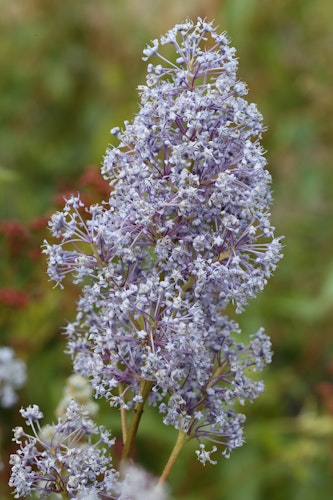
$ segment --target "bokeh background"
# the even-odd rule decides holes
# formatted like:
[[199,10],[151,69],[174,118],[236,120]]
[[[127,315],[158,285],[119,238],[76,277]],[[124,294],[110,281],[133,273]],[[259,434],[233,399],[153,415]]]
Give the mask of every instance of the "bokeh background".
[[[63,353],[65,346],[60,330],[74,315],[77,292],[73,286],[64,291],[53,289],[45,273],[46,266],[38,248],[47,234],[46,225],[49,214],[61,207],[64,193],[81,190],[88,201],[98,201],[107,195],[108,188],[99,177],[98,169],[109,141],[110,128],[132,118],[137,108],[137,85],[144,82],[146,64],[141,59],[141,51],[148,42],[187,17],[203,16],[213,20],[230,36],[240,58],[239,77],[250,85],[249,99],[257,103],[268,128],[264,141],[272,177],[275,202],[271,212],[278,233],[285,235],[285,257],[263,294],[238,318],[245,333],[252,333],[263,324],[271,336],[275,353],[272,364],[263,374],[266,385],[265,394],[253,404],[244,408],[247,417],[245,445],[215,466],[201,467],[188,444],[169,479],[175,500],[327,500],[333,498],[333,202],[333,165],[332,154],[333,118],[333,2],[329,0],[71,0],[0,0],[0,345],[10,345],[28,366],[28,378],[15,407],[0,410],[0,437],[4,466],[0,481],[0,500],[9,500],[7,456],[12,450],[11,427],[23,424],[17,410],[23,405],[39,403],[48,421],[52,421],[66,379],[71,373],[71,361]],[[162,428],[158,417],[147,411],[137,443],[137,456],[146,467],[158,475],[176,436],[172,429]],[[105,407],[100,409],[99,420],[112,426],[115,435],[119,430],[118,416]]]

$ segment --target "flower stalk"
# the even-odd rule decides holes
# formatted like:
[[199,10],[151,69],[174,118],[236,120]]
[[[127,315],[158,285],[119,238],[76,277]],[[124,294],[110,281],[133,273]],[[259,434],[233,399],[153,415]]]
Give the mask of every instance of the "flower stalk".
[[183,447],[191,438],[190,436],[186,434],[181,428],[178,432],[177,439],[173,449],[166,464],[160,477],[158,481],[158,486],[164,483],[168,477],[170,472],[176,461]]
[[128,429],[126,438],[124,441],[124,446],[121,459],[121,463],[126,463],[131,457],[135,438],[137,433],[140,421],[142,416],[145,403],[153,384],[148,381],[143,381],[141,384],[140,395],[142,399],[141,401],[136,403],[132,413],[132,417],[130,425]]

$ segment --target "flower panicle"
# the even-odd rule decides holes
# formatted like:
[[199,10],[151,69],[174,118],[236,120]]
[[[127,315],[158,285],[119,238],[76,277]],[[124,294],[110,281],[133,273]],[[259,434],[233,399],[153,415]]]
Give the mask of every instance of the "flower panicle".
[[113,186],[108,202],[83,209],[77,196],[67,200],[64,210],[53,216],[49,227],[59,243],[45,243],[44,251],[48,256],[50,278],[61,284],[64,276],[69,275],[83,288],[78,302],[76,319],[67,325],[68,350],[72,356],[75,371],[90,379],[96,395],[127,411],[144,402],[140,389],[145,381],[152,388],[146,403],[156,406],[163,415],[163,422],[199,440],[198,459],[205,462],[212,452],[201,447],[204,440],[211,441],[213,448],[220,445],[226,454],[243,443],[242,430],[245,417],[235,411],[235,404],[252,401],[263,392],[263,383],[251,380],[249,373],[262,369],[271,359],[270,340],[261,330],[251,338],[247,347],[238,341],[239,326],[226,315],[226,308],[231,306],[239,313],[262,291],[282,256],[282,243],[270,221],[271,179],[260,142],[264,128],[262,116],[255,105],[246,101],[247,87],[237,77],[238,60],[225,33],[219,34],[213,24],[199,18],[194,22],[188,20],[176,26],[144,50],[144,60],[149,59],[146,84],[139,87],[140,108],[132,121],[111,129],[120,144],[107,150],[102,169],[103,177]]

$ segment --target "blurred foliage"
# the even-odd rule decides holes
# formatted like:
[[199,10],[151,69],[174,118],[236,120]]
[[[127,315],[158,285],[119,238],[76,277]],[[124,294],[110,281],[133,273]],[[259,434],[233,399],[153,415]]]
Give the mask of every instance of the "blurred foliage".
[[[61,396],[65,379],[71,372],[71,362],[63,352],[65,347],[60,328],[74,316],[77,291],[69,285],[65,291],[53,289],[45,273],[46,266],[38,248],[47,234],[46,225],[48,215],[60,205],[64,192],[81,190],[90,202],[106,196],[106,188],[95,169],[86,165],[99,165],[109,141],[109,130],[133,116],[137,107],[136,86],[144,80],[145,66],[141,59],[141,51],[146,44],[186,17],[204,16],[214,19],[230,36],[240,59],[239,77],[249,84],[249,95],[263,113],[268,127],[264,142],[273,178],[275,201],[272,211],[278,234],[285,234],[285,258],[263,294],[238,318],[245,333],[251,333],[263,324],[272,338],[275,354],[272,365],[265,371],[266,391],[259,401],[244,409],[248,417],[246,428],[247,443],[227,460],[221,459],[217,465],[203,467],[196,461],[190,443],[169,478],[176,499],[197,500],[208,498],[215,500],[327,500],[333,497],[333,361],[332,337],[333,317],[333,166],[332,158],[333,108],[332,90],[333,4],[330,0],[182,0],[98,0],[71,0],[65,3],[54,0],[0,0],[0,61],[0,345],[11,345],[28,364],[28,380],[17,407],[0,412],[0,437],[5,465],[0,481],[1,500],[8,500],[6,455],[12,450],[11,427],[21,424],[18,407],[37,402],[50,421]],[[173,429],[161,428],[159,418],[149,409],[145,414],[137,445],[137,452],[143,464],[158,475],[175,438]],[[100,419],[117,433],[119,428],[118,416],[102,405]]]

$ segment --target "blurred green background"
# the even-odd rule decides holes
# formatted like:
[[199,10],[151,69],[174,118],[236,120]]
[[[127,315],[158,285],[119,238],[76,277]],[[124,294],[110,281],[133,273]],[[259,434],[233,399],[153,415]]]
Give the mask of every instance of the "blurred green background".
[[[218,465],[204,468],[197,461],[189,444],[169,478],[174,498],[188,500],[327,500],[333,498],[333,358],[332,337],[333,315],[333,171],[332,148],[333,124],[333,2],[328,0],[78,0],[0,0],[0,345],[11,345],[28,366],[28,381],[15,408],[0,411],[0,424],[3,462],[12,449],[11,428],[22,423],[17,410],[23,405],[38,403],[49,421],[61,396],[65,379],[71,372],[71,363],[64,351],[61,327],[74,316],[77,292],[72,286],[63,291],[53,289],[45,273],[46,265],[38,250],[44,237],[47,215],[57,208],[64,192],[81,189],[89,201],[97,201],[107,194],[94,165],[99,166],[109,141],[109,129],[133,117],[137,108],[137,85],[144,82],[146,64],[141,59],[141,51],[147,43],[187,17],[203,16],[213,20],[230,36],[240,58],[239,77],[250,85],[249,99],[257,103],[268,128],[264,142],[272,175],[275,202],[271,212],[278,233],[285,235],[285,257],[264,292],[239,319],[245,333],[252,333],[262,324],[271,336],[275,353],[272,364],[264,373],[266,391],[258,401],[247,407],[246,444],[228,459],[221,459]],[[161,428],[159,420],[148,410],[138,440],[138,454],[145,465],[158,475],[176,436],[171,429]],[[0,481],[0,500],[11,498],[6,483],[9,468],[5,465]],[[99,418],[119,430],[116,414],[110,419],[108,408],[103,408]]]

